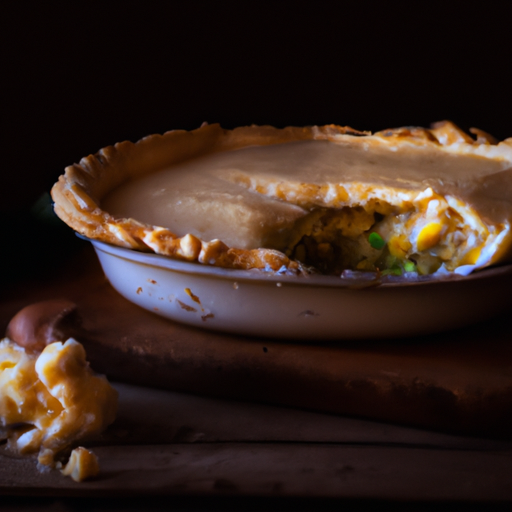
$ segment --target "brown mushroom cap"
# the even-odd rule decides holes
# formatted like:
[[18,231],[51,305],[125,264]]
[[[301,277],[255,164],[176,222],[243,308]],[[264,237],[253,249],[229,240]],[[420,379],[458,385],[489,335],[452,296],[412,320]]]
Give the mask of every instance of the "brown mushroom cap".
[[70,301],[62,299],[49,300],[32,304],[22,309],[12,318],[7,327],[6,336],[14,342],[25,349],[30,352],[41,352],[47,344],[57,341],[64,341],[70,336],[65,334],[71,329],[65,327],[73,323],[78,323],[78,317],[76,313],[76,304]]

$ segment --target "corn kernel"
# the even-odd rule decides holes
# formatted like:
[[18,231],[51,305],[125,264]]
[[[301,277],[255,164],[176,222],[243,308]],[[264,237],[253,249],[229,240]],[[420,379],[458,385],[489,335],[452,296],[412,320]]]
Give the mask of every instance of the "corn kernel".
[[479,247],[475,247],[466,253],[466,254],[461,262],[461,265],[472,265],[476,263],[479,257],[481,252],[481,248]]
[[411,243],[407,239],[405,235],[397,235],[390,238],[388,244],[388,248],[391,255],[397,257],[395,258],[404,259],[407,253],[411,248]]
[[431,222],[422,228],[417,238],[417,250],[421,252],[434,246],[438,243],[441,237],[442,225],[436,222]]

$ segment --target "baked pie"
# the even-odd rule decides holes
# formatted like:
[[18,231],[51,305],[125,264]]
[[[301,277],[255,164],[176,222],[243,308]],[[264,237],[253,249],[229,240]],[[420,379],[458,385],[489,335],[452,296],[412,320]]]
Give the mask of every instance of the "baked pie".
[[274,128],[260,125],[226,130],[217,125],[205,125],[194,131],[175,131],[149,136],[135,143],[123,142],[106,148],[67,168],[52,190],[57,215],[83,236],[141,251],[148,251],[205,265],[293,273],[317,272],[336,275],[346,270],[428,274],[456,273],[465,275],[476,269],[511,260],[512,254],[512,138],[499,143],[482,130],[472,129],[473,138],[448,121],[435,124],[430,128],[407,127],[372,133],[336,126]]

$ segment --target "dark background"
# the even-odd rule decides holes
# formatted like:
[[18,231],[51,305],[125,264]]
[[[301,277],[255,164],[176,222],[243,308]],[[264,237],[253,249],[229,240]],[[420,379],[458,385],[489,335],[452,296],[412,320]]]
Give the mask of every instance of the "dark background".
[[[146,135],[174,129],[194,129],[205,120],[229,128],[245,124],[300,125],[334,123],[372,131],[404,125],[428,125],[435,120],[450,119],[466,129],[474,125],[502,139],[512,135],[512,71],[511,2],[307,2],[276,1],[272,2],[185,1],[181,2],[68,2],[67,9],[52,3],[17,3],[1,10],[1,97],[2,153],[0,213],[4,224],[13,225],[12,218],[23,219],[23,227],[32,224],[26,213],[43,193],[48,191],[64,167],[105,146],[126,139],[134,141]],[[12,254],[29,243],[17,223],[7,242]],[[37,243],[44,246],[44,236]]]
[[450,119],[466,129],[475,125],[501,139],[512,136],[512,2],[433,1],[271,1],[152,1],[139,2],[67,2],[67,8],[52,2],[11,2],[0,10],[0,103],[1,113],[0,220],[2,228],[0,284],[19,280],[19,270],[30,276],[59,264],[70,253],[62,248],[77,242],[69,229],[50,220],[37,200],[50,189],[64,167],[105,146],[126,139],[134,141],[146,135],[174,129],[194,129],[205,120],[229,128],[244,124],[300,125],[334,123],[372,131],[405,125],[427,125],[435,120]]

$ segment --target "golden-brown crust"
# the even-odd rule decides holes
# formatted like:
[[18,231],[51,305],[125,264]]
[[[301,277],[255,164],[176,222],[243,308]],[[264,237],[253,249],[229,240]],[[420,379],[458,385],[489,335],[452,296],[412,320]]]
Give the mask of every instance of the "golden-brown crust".
[[[209,241],[202,241],[190,235],[180,238],[167,229],[144,224],[132,219],[116,219],[99,207],[101,198],[125,181],[196,156],[211,152],[223,151],[256,144],[265,145],[317,138],[328,138],[342,134],[361,136],[369,135],[369,132],[360,132],[349,127],[328,126],[324,127],[291,127],[280,129],[269,126],[254,126],[225,130],[218,125],[204,125],[198,129],[190,132],[182,131],[171,131],[164,134],[145,137],[136,143],[124,142],[103,149],[94,155],[83,158],[79,163],[68,167],[52,189],[52,197],[55,203],[55,211],[62,220],[82,235],[109,243],[144,251],[152,251],[176,258],[230,268],[267,268],[276,271],[284,266],[293,271],[298,271],[300,266],[279,252],[261,249],[249,250],[217,246],[213,255]],[[208,252],[212,253],[209,258],[203,255]],[[190,249],[193,240],[195,249]]]
[[205,125],[193,131],[171,131],[161,135],[151,135],[135,143],[123,142],[107,147],[67,168],[51,191],[57,215],[70,226],[84,236],[109,243],[143,251],[151,251],[179,259],[230,268],[264,268],[275,271],[285,267],[291,271],[300,272],[302,267],[281,253],[266,249],[246,250],[228,246],[218,241],[205,241],[191,235],[179,237],[166,228],[146,224],[130,218],[117,219],[100,207],[101,201],[107,194],[127,181],[197,156],[255,145],[268,145],[301,140],[322,140],[341,141],[363,139],[374,145],[400,146],[406,144],[441,147],[450,152],[496,157],[505,154],[512,162],[512,153],[509,140],[496,145],[493,137],[480,130],[473,129],[476,141],[451,122],[443,121],[432,125],[430,129],[418,127],[407,127],[385,130],[373,134],[335,125],[328,125],[320,127],[290,127],[279,129],[269,126],[252,126],[226,130],[217,125]]

